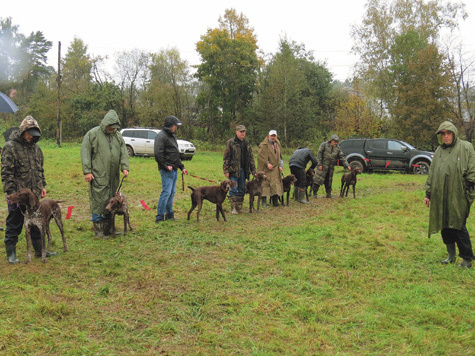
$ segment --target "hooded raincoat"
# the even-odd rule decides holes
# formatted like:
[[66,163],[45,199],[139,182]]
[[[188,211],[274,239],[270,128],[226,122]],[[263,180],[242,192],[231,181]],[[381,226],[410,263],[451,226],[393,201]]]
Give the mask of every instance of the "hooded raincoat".
[[[440,146],[436,149],[430,169],[428,178],[424,187],[430,200],[429,236],[445,228],[461,230],[464,228],[466,220],[469,214],[470,207],[475,198],[475,152],[473,146],[468,142],[460,139],[457,128],[450,121],[445,121],[440,126],[437,133]],[[443,129],[454,133],[454,139],[452,144],[448,146],[444,144],[440,134]]]
[[120,172],[124,170],[129,170],[129,157],[124,140],[118,131],[108,132],[106,127],[113,124],[120,124],[118,116],[114,110],[110,110],[104,117],[100,125],[92,129],[84,136],[81,148],[81,155],[83,174],[93,173],[94,179],[90,182],[89,189],[90,209],[92,214],[104,214],[108,213],[105,208],[109,199],[114,196],[119,185],[120,179]]

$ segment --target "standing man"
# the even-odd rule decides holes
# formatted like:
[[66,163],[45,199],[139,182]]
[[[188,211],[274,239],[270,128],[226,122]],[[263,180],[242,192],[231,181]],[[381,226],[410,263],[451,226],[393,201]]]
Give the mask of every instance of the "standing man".
[[[46,184],[43,165],[44,161],[42,151],[37,144],[41,136],[41,130],[36,120],[31,116],[27,116],[21,123],[18,131],[13,132],[3,148],[1,160],[1,177],[5,194],[10,195],[22,188],[29,188],[38,199],[46,197]],[[7,258],[10,264],[20,263],[16,256],[16,247],[24,222],[24,214],[26,207],[22,205],[10,204],[7,200],[8,206],[8,215],[6,220],[5,243]],[[41,257],[42,249],[40,230],[35,225],[31,229],[32,242],[35,252],[35,257]],[[47,257],[57,254],[55,253],[46,252]]]
[[110,110],[104,117],[100,125],[93,128],[84,136],[81,148],[81,155],[82,167],[85,180],[89,183],[89,192],[90,208],[95,235],[100,238],[106,238],[110,233],[111,225],[110,214],[105,208],[110,198],[115,196],[120,180],[120,171],[126,178],[129,173],[129,157],[123,137],[118,131],[120,122],[117,114],[114,110]]
[[445,121],[439,127],[437,134],[440,146],[436,150],[425,186],[426,194],[424,201],[425,205],[430,208],[429,227],[429,235],[440,231],[448,252],[448,257],[440,263],[445,264],[454,263],[456,259],[456,243],[459,250],[459,255],[463,260],[459,266],[465,268],[471,268],[474,257],[470,238],[466,226],[466,220],[469,214],[470,207],[475,198],[475,152],[472,144],[459,138],[457,129],[450,121]]
[[246,133],[246,129],[244,125],[238,125],[236,128],[236,136],[233,138],[227,141],[223,159],[223,171],[226,178],[234,181],[238,184],[229,191],[229,200],[231,204],[232,214],[236,214],[241,212],[245,193],[246,180],[249,179],[251,173],[256,174],[255,164],[251,146],[249,142],[245,140]]
[[322,143],[317,154],[318,169],[314,178],[314,182],[316,186],[313,197],[316,198],[320,185],[325,184],[326,198],[332,198],[331,191],[332,193],[332,180],[334,172],[334,167],[339,160],[341,165],[351,171],[351,169],[343,153],[338,145],[339,137],[334,133],[329,141]]
[[157,208],[157,213],[155,223],[160,223],[166,220],[174,220],[173,201],[176,191],[176,184],[178,175],[177,172],[178,167],[184,174],[188,174],[180,158],[180,154],[175,133],[178,127],[182,123],[174,116],[166,116],[164,123],[163,128],[158,134],[155,139],[154,146],[154,154],[161,177],[162,185],[162,189]]
[[291,173],[294,174],[297,179],[297,181],[294,186],[294,193],[297,189],[298,194],[294,194],[298,202],[308,204],[305,194],[306,184],[306,167],[309,161],[312,161],[311,169],[315,169],[317,166],[317,159],[314,154],[309,148],[301,147],[296,150],[292,155],[289,160],[289,164]]
[[283,169],[282,150],[279,140],[277,138],[277,134],[276,130],[270,130],[268,136],[259,144],[257,163],[259,172],[264,172],[267,178],[262,184],[262,203],[263,207],[267,207],[267,197],[269,197],[274,207],[279,207],[279,197],[283,195],[283,187],[281,174]]

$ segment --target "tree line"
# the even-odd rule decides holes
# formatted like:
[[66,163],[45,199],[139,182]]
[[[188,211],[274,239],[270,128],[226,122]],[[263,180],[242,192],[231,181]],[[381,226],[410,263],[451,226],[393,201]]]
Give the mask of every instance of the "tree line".
[[448,119],[454,122],[466,139],[472,142],[475,134],[474,114],[475,94],[471,80],[474,59],[464,54],[463,45],[455,40],[459,22],[468,16],[463,3],[416,0],[368,0],[361,24],[353,26],[351,33],[354,43],[353,51],[360,56],[353,77],[343,82],[335,81],[327,63],[317,60],[304,44],[282,36],[276,53],[262,54],[258,48],[256,34],[244,14],[228,9],[218,20],[218,26],[203,33],[195,47],[201,59],[197,66],[191,67],[176,48],[163,49],[154,54],[137,49],[118,53],[115,59],[115,71],[113,75],[105,68],[106,58],[90,55],[87,44],[75,37],[61,60],[60,79],[55,68],[47,65],[47,55],[52,46],[40,30],[25,36],[11,18],[0,18],[0,91],[9,94],[21,110],[16,115],[0,114],[3,128],[18,124],[27,113],[39,120],[46,137],[55,138],[57,134],[58,79],[61,81],[60,106],[64,139],[79,139],[92,127],[97,125],[108,110],[117,110],[124,127],[135,126],[161,127],[164,117],[175,114],[184,124],[180,130],[180,137],[201,142],[222,143],[233,135],[236,124],[246,124],[249,139],[257,145],[271,128],[277,130],[283,146],[295,147],[320,143],[333,132],[343,137],[391,137],[401,139],[421,148],[433,149],[437,144],[433,135],[441,121]]

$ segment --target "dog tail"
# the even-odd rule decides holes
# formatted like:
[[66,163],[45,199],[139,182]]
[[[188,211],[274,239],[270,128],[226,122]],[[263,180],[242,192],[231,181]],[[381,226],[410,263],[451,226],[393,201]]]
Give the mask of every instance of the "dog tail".
[[194,190],[194,188],[190,186],[187,187],[192,190],[193,192]]

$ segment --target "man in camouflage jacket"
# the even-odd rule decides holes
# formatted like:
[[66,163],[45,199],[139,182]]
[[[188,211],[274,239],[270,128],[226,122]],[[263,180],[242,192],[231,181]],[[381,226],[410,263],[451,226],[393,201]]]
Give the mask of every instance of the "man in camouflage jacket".
[[350,171],[352,171],[343,153],[338,145],[339,137],[334,134],[329,141],[322,143],[317,154],[317,165],[318,169],[314,178],[314,182],[316,185],[314,192],[314,198],[316,198],[319,187],[323,184],[325,185],[326,195],[327,198],[332,198],[331,191],[332,193],[332,180],[335,166],[339,160],[341,166],[346,167]]
[[[3,185],[3,190],[6,195],[12,194],[23,188],[29,188],[35,195],[38,199],[46,197],[46,184],[43,165],[43,154],[37,143],[41,136],[41,130],[36,120],[32,116],[28,116],[22,121],[18,131],[13,132],[3,148],[1,160],[1,177]],[[8,202],[8,215],[6,220],[5,245],[9,264],[20,263],[16,256],[16,247],[18,239],[23,227],[24,219],[25,206],[18,206]],[[41,257],[41,234],[37,227],[32,227],[31,232],[32,242],[35,252],[36,257]],[[47,257],[55,254],[47,252]]]
[[256,173],[255,163],[252,151],[251,144],[245,140],[246,130],[245,125],[238,125],[236,128],[236,136],[233,138],[227,141],[223,159],[223,171],[226,178],[234,181],[237,183],[236,187],[232,188],[229,193],[229,199],[231,204],[232,214],[235,214],[241,212],[243,202],[245,193],[245,188],[246,180],[249,179],[251,173],[254,174]]

